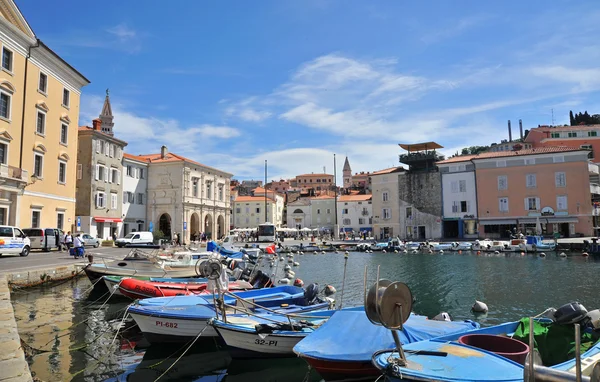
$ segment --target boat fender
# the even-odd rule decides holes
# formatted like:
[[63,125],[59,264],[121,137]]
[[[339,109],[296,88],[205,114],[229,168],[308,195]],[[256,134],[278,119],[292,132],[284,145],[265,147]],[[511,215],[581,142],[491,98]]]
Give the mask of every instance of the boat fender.
[[480,255],[481,253],[481,251],[477,251],[477,255]]
[[600,330],[600,309],[596,309],[589,312],[587,314],[585,318],[586,324],[584,325],[593,330],[596,331]]
[[387,252],[384,248],[382,251],[383,253],[387,253]]
[[291,278],[290,279],[295,277],[295,272],[290,270],[285,273],[285,274],[287,278]]
[[248,261],[249,260],[249,256],[246,254],[245,253],[242,257],[243,262],[244,261]]
[[413,250],[412,253],[415,254],[419,252],[417,250]]
[[475,312],[479,312],[483,313],[488,312],[488,306],[483,302],[476,300],[472,307],[472,311]]
[[399,250],[394,250],[394,254],[395,252],[397,255],[398,251]]
[[298,266],[301,264],[298,262],[294,262],[293,264],[294,266]]
[[285,265],[284,267],[284,271],[288,271],[292,269],[291,268],[289,265]]
[[448,322],[452,321],[452,319],[449,313],[445,312],[442,312],[432,318],[432,320],[441,321],[448,321]]
[[587,257],[590,255],[586,252],[583,252],[582,255],[583,257]]
[[500,252],[496,250],[495,252],[494,250],[494,254],[500,254]]
[[302,280],[298,278],[294,280],[294,284],[293,285],[297,287],[303,287],[304,285],[304,284],[303,280]]
[[538,255],[541,257],[546,257],[546,254],[543,252],[542,252]]
[[347,252],[346,250],[344,253],[345,256],[348,256],[349,254],[348,250]]
[[567,257],[566,253],[562,252],[558,255],[561,257]]
[[283,278],[279,280],[278,283],[283,284],[289,284],[290,282],[291,281],[287,278]]
[[324,290],[324,295],[328,297],[334,295],[336,292],[336,288],[331,285],[327,285]]
[[304,255],[304,252],[300,252],[299,251],[300,255]]
[[439,250],[439,253],[442,254],[445,252],[443,250]]
[[272,261],[271,260],[270,265],[271,268],[274,267],[274,262]]
[[525,252],[521,252],[521,256],[524,256],[525,254]]
[[281,257],[280,256],[279,261],[284,261],[284,259],[285,258]]
[[573,324],[579,322],[584,319],[587,314],[587,309],[583,305],[578,302],[572,302],[562,306],[558,308],[554,314],[554,319],[557,324],[566,325]]

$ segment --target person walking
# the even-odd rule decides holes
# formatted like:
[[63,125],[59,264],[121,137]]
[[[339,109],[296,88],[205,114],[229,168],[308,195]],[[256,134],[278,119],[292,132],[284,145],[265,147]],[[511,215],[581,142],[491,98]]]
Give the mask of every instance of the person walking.
[[75,258],[83,258],[84,256],[84,250],[83,243],[80,237],[80,234],[77,234],[75,238],[73,239],[73,243],[75,251]]
[[73,236],[72,236],[70,231],[69,230],[65,236],[63,241],[66,247],[67,251],[68,253],[73,244]]
[[64,235],[63,231],[58,231],[58,232],[56,235],[56,239],[58,250],[58,251],[63,252],[64,242]]

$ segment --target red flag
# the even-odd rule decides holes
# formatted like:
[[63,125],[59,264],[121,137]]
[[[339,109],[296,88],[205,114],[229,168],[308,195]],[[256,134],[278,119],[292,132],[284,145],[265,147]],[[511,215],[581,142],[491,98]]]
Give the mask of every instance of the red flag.
[[275,254],[276,252],[276,248],[275,244],[273,244],[267,247],[266,248],[266,253],[269,254]]

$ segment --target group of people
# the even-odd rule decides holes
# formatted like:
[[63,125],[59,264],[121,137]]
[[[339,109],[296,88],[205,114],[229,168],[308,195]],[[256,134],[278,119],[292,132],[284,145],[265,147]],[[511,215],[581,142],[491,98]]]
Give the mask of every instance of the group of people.
[[57,235],[57,242],[58,250],[62,252],[65,249],[72,255],[76,258],[80,257],[83,258],[84,256],[84,244],[79,233],[72,235],[69,230],[65,235],[63,231]]

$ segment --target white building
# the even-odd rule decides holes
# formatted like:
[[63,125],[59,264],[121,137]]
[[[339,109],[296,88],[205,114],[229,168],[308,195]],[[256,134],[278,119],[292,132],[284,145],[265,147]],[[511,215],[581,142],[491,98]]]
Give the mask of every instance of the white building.
[[373,172],[371,175],[373,222],[373,234],[375,238],[380,239],[399,236],[404,237],[405,232],[404,228],[400,223],[400,215],[399,184],[400,174],[406,170],[400,166]]
[[328,195],[322,195],[310,198],[311,211],[310,215],[311,219],[311,223],[310,228],[326,228],[333,231],[335,226],[335,197]]
[[372,231],[372,195],[343,195],[338,198],[338,204],[337,208],[338,212],[338,223],[341,231],[348,232],[354,231],[357,234],[362,231]]
[[477,200],[474,164],[470,160],[473,156],[459,156],[436,163],[439,169],[442,177],[443,232],[443,238],[455,238],[459,239],[468,238],[477,238]]
[[125,153],[123,157],[122,186],[123,184],[123,224],[120,236],[124,236],[130,232],[143,231],[149,230],[146,220],[147,189],[148,161],[137,156]]
[[[283,224],[283,213],[285,204],[285,200],[284,196],[276,192],[269,190],[267,193],[267,199],[272,199],[275,203],[275,207],[272,213],[274,215],[267,222],[274,223],[276,227],[280,228]],[[258,187],[253,190],[253,195],[256,197],[261,197],[264,202],[265,194],[265,189],[261,187]]]
[[[234,228],[255,228],[263,223],[268,222],[273,223],[276,219],[276,214],[273,213],[276,211],[276,202],[271,198],[265,198],[263,192],[263,196],[239,196],[235,199],[233,211],[234,217]],[[265,203],[267,206],[267,217],[265,221]]]
[[287,224],[288,228],[295,228],[299,229],[304,228],[312,228],[312,213],[311,200],[308,198],[300,198],[294,202],[288,203],[287,208]]
[[208,239],[215,239],[223,237],[229,230],[228,226],[230,209],[230,181],[232,174],[197,162],[179,155],[168,152],[167,146],[161,146],[161,153],[137,156],[142,160],[148,160],[148,186],[147,217],[149,230],[160,230],[165,236],[172,238],[175,233],[181,234],[183,243],[189,242],[191,234],[198,234],[205,233]]

